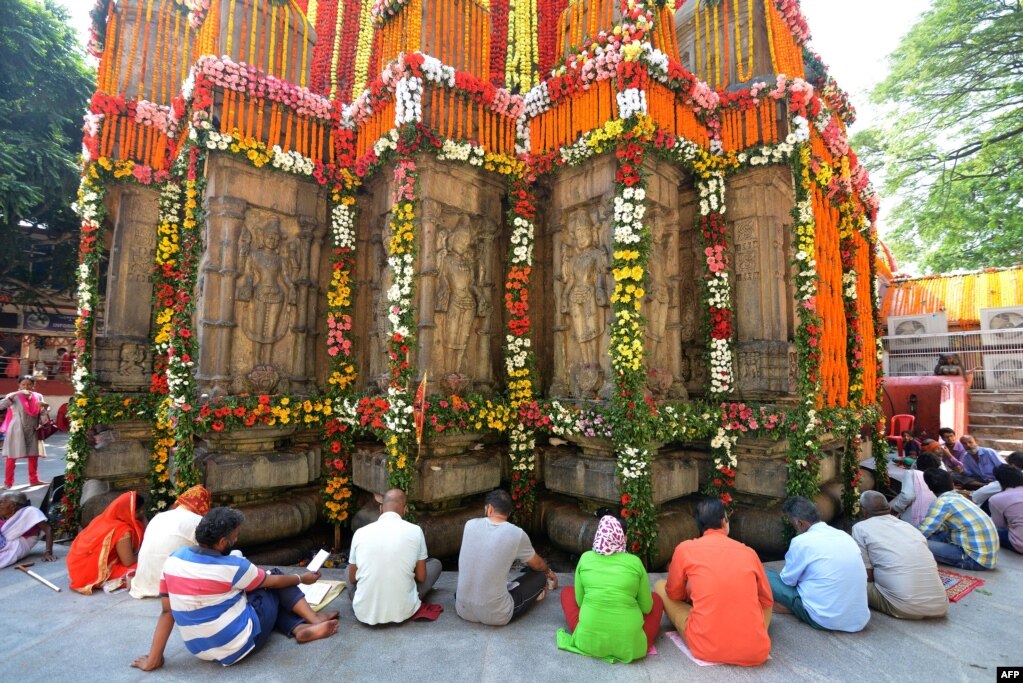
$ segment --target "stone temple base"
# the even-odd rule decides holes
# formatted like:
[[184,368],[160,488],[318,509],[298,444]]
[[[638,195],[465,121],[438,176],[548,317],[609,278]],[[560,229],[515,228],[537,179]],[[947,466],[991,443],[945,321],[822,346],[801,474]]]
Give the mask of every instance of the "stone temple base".
[[[491,447],[462,454],[437,457],[422,456],[416,465],[416,478],[409,495],[410,501],[429,506],[443,506],[451,503],[458,504],[460,499],[480,493],[488,492],[500,486],[504,448]],[[383,493],[389,488],[387,482],[387,456],[378,444],[359,444],[352,457],[353,481],[358,488],[375,493]]]

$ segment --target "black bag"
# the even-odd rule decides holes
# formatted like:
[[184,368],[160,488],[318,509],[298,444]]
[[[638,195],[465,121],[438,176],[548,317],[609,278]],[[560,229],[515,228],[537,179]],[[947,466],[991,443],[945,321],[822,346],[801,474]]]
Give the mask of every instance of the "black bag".
[[59,475],[54,477],[49,485],[39,506],[42,511],[46,516],[48,521],[51,526],[56,528],[61,522],[62,518],[62,503],[65,484],[65,475]]

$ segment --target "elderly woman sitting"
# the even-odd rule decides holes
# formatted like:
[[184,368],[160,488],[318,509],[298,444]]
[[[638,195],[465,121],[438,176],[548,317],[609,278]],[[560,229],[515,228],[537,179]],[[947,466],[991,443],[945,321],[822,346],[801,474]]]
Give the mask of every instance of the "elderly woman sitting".
[[626,551],[626,538],[622,526],[615,517],[606,514],[599,522],[592,550],[582,554],[575,571],[575,585],[564,589],[561,597],[562,607],[571,633],[559,628],[556,645],[561,649],[604,659],[610,662],[628,662],[645,657],[659,630],[663,607],[662,599],[651,591],[647,573],[640,559]]
[[29,498],[22,492],[4,494],[0,499],[0,539],[0,568],[9,566],[19,561],[30,552],[41,534],[45,537],[46,549],[43,557],[44,561],[54,561],[52,530],[43,512],[30,504]]

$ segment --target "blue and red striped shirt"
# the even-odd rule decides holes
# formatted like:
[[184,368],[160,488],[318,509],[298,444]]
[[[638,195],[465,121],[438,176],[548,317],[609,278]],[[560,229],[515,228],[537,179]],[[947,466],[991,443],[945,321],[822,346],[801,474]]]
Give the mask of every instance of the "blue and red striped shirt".
[[218,662],[226,666],[233,664],[245,657],[254,647],[255,641],[261,630],[258,615],[249,604],[245,593],[259,588],[267,573],[244,558],[221,554],[217,551],[197,546],[180,548],[171,554],[164,566],[160,584],[160,594],[169,598],[173,619],[178,626],[187,649],[201,659]]

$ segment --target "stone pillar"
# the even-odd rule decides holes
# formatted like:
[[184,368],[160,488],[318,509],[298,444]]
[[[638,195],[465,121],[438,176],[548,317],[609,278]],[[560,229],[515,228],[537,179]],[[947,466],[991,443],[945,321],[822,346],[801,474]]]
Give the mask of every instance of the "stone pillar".
[[732,234],[733,250],[732,261],[735,275],[734,296],[737,349],[737,394],[747,399],[776,397],[791,392],[790,375],[791,340],[794,334],[791,324],[794,303],[789,294],[786,278],[790,268],[786,244],[791,222],[790,211],[794,201],[791,172],[787,166],[771,166],[747,170],[728,180],[726,218]]
[[701,322],[706,308],[704,285],[705,257],[703,253],[702,238],[698,231],[699,209],[699,197],[691,181],[684,184],[679,192],[679,242],[680,256],[678,290],[679,296],[679,336],[682,349],[680,375],[689,396],[705,395],[709,380]]
[[227,196],[215,196],[208,200],[207,247],[201,268],[201,303],[198,307],[200,324],[198,342],[208,352],[200,353],[196,376],[200,390],[213,395],[223,395],[230,392],[232,379],[230,369],[232,342],[237,324],[235,317],[235,283],[238,277],[237,246],[245,220],[247,201]]
[[107,275],[107,290],[103,334],[96,341],[95,369],[101,385],[120,391],[142,391],[148,387],[151,368],[151,308],[153,291],[151,281],[159,219],[159,195],[155,190],[141,187],[117,186],[111,190],[109,202],[113,231],[110,243],[110,263]]

